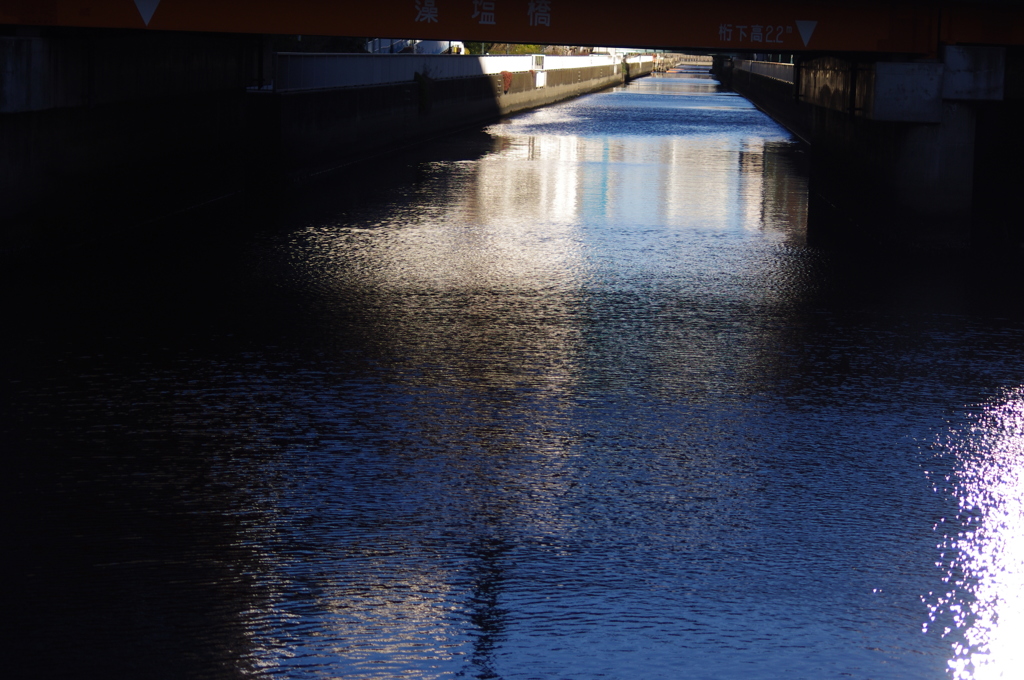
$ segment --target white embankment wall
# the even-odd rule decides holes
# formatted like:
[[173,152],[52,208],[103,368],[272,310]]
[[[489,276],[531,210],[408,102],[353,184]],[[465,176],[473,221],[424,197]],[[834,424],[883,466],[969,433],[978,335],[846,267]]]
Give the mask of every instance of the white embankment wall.
[[[621,60],[609,55],[576,56],[520,55],[437,55],[391,54],[382,55],[352,54],[278,53],[274,69],[274,80],[265,87],[283,93],[349,87],[371,86],[410,82],[419,74],[433,80],[442,80],[500,74],[504,72],[516,73],[550,71],[621,65]],[[649,55],[638,55],[625,60],[631,65],[653,64],[653,57]]]
[[273,152],[248,164],[252,172],[269,177],[280,171],[286,178],[298,178],[352,162],[386,149],[425,139],[511,113],[548,104],[617,85],[653,71],[654,59],[649,54],[623,60],[610,56],[557,57],[542,55],[486,56],[448,55],[372,55],[279,53],[272,71],[274,80],[250,92],[249,117],[253,138],[266,138],[260,130],[277,130],[277,138],[266,147]]

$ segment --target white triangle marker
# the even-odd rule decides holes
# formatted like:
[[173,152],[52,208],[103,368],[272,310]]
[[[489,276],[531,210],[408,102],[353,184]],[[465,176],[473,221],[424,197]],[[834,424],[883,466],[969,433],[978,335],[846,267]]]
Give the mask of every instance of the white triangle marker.
[[152,17],[160,2],[160,0],[134,0],[138,10],[146,26],[148,25]]
[[[818,22],[816,21],[804,21],[796,20],[796,24],[804,45],[806,47],[815,29]],[[136,0],[137,4],[140,0]]]

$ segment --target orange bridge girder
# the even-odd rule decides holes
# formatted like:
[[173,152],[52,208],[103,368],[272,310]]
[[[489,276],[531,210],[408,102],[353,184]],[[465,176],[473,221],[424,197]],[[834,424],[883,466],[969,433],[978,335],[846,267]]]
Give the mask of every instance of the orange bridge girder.
[[942,44],[1024,45],[1024,9],[1017,4],[976,2],[917,2],[842,0],[831,2],[740,0],[725,2],[685,0],[645,0],[633,4],[606,0],[295,0],[0,0],[0,25],[52,26],[236,33],[328,35],[575,45],[595,45],[777,53],[812,52],[870,52],[935,55]]

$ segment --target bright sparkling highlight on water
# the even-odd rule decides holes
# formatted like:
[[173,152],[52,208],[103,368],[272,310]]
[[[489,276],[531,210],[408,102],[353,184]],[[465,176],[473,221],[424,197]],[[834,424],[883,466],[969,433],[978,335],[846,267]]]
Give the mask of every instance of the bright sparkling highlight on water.
[[1001,400],[985,407],[969,430],[951,436],[946,453],[958,459],[954,474],[936,482],[949,485],[949,489],[959,500],[960,510],[958,518],[946,518],[936,529],[944,535],[939,564],[945,571],[946,593],[933,593],[929,600],[929,626],[940,626],[944,637],[951,641],[953,653],[949,662],[950,676],[958,680],[983,680],[1018,677],[1024,665],[1022,646],[1024,639],[1024,388],[1018,388]]

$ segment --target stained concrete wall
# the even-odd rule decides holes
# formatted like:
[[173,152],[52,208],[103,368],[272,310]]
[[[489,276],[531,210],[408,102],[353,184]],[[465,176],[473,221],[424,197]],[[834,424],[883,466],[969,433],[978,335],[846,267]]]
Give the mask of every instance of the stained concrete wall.
[[747,98],[762,110],[805,142],[809,142],[811,129],[811,108],[797,98],[794,84],[742,70],[719,66],[716,75],[722,84]]
[[[794,85],[740,70],[722,70],[724,80],[811,146],[811,160],[809,229],[815,237],[825,236],[921,247],[959,248],[971,245],[1000,244],[1017,248],[1024,240],[1024,228],[1012,216],[1016,214],[1011,188],[1021,180],[1018,158],[1021,151],[1021,106],[1010,94],[996,102],[1003,93],[989,48],[980,57],[981,70],[972,78],[965,70],[967,47],[951,50],[951,73],[944,77],[944,63],[908,64],[890,62],[868,63],[825,57],[800,64]],[[1021,70],[1007,67],[1005,80],[1010,83]],[[1006,152],[1004,144],[1017,151]]]
[[[252,135],[260,135],[273,151],[263,150],[250,166],[267,181],[287,183],[335,166],[354,162],[365,156],[483,122],[511,113],[548,104],[623,83],[626,75],[620,64],[543,72],[544,85],[538,86],[538,72],[508,73],[508,88],[503,74],[441,80],[422,77],[409,83],[292,93],[254,93],[250,100]],[[648,63],[641,66],[633,65],[634,76],[649,73],[654,64]],[[276,129],[278,133],[268,138],[267,131]]]

